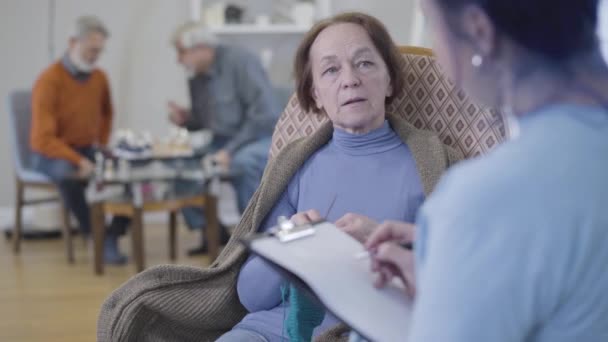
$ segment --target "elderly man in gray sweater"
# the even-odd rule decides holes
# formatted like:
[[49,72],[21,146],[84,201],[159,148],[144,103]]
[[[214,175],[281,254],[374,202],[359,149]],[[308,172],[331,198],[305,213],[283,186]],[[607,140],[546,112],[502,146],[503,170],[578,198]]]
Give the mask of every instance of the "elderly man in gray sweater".
[[[238,208],[242,212],[259,184],[267,159],[273,127],[279,114],[282,109],[271,84],[257,56],[241,48],[219,44],[213,34],[199,23],[187,23],[177,29],[173,37],[173,43],[177,51],[178,62],[185,68],[189,78],[189,85],[192,107],[188,109],[173,102],[169,102],[170,120],[177,125],[192,131],[206,129],[213,131],[212,149],[215,161],[234,175],[232,182],[237,194]],[[183,213],[188,226],[193,229],[204,229],[205,221],[202,210],[198,208],[186,208]],[[205,237],[200,247],[190,251],[189,254],[206,253],[207,248]],[[181,184],[190,191],[201,191],[202,185],[191,184]]]

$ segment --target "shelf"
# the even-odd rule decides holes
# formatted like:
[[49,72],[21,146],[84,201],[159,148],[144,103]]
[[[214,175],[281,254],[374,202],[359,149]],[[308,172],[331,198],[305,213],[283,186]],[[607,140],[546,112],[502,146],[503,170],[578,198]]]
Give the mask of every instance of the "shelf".
[[218,34],[304,34],[311,28],[292,24],[272,24],[266,25],[244,24],[228,24],[221,26],[211,26],[210,28],[213,33]]

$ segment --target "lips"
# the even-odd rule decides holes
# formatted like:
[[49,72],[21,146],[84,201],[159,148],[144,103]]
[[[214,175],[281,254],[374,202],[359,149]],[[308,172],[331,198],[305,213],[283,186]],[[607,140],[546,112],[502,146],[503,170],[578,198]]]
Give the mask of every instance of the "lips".
[[356,98],[352,98],[343,103],[342,106],[344,106],[360,102],[366,101],[366,99],[361,97],[354,97]]

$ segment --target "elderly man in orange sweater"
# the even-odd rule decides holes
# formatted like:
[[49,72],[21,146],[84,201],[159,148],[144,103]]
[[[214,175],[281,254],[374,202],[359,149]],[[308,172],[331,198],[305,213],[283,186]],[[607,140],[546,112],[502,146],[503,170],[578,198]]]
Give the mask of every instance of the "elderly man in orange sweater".
[[[69,39],[69,47],[62,59],[52,64],[40,75],[33,88],[32,105],[31,147],[34,152],[33,161],[34,167],[48,176],[57,184],[64,202],[77,219],[82,232],[87,238],[90,234],[90,217],[89,208],[85,198],[86,180],[94,170],[93,160],[96,147],[108,144],[112,122],[113,112],[109,84],[105,73],[94,66],[104,47],[109,33],[100,20],[92,16],[84,16],[77,19],[75,35]],[[118,251],[118,237],[123,234],[130,221],[126,217],[115,217],[107,231],[104,246],[104,259],[107,264],[124,264],[127,258]]]

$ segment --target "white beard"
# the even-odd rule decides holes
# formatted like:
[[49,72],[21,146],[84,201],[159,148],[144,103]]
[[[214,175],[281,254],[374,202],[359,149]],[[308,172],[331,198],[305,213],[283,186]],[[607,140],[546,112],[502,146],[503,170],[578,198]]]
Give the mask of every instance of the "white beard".
[[71,61],[79,72],[89,73],[93,71],[96,65],[88,63],[82,59],[78,50],[80,49],[76,48],[71,51],[69,55]]
[[186,75],[187,79],[191,79],[195,77],[197,73],[195,70],[187,67],[184,67],[184,74]]

